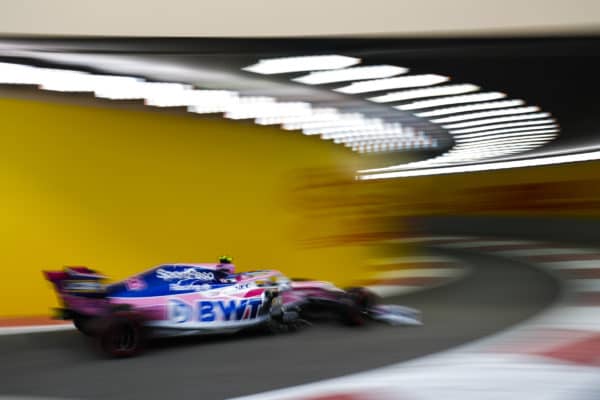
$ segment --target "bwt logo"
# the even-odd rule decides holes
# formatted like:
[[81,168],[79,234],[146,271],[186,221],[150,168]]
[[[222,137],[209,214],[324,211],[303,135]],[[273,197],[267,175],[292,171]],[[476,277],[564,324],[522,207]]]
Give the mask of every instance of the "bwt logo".
[[198,302],[199,310],[199,321],[204,322],[209,322],[218,320],[229,321],[233,320],[252,319],[257,317],[259,308],[262,303],[262,299],[255,299],[245,300],[213,301],[202,301]]
[[[238,321],[257,318],[262,301],[259,297],[254,299],[230,300],[205,300],[197,302],[197,309],[198,321],[203,322],[226,321]],[[193,306],[180,300],[171,299],[168,303],[168,319],[176,323],[183,323],[193,320]]]

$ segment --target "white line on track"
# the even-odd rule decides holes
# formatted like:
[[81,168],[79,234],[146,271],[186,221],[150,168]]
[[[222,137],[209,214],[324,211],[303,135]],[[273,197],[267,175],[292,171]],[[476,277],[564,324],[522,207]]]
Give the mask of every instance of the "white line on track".
[[0,328],[0,336],[7,335],[24,334],[44,332],[62,331],[74,329],[74,326],[70,324],[63,325],[46,325],[30,326],[26,326],[4,327]]
[[598,318],[598,310],[596,307],[580,306],[575,305],[571,306],[566,305],[564,306],[558,306],[536,319],[534,324],[529,325],[534,328],[559,329],[578,331],[600,332],[600,318]]

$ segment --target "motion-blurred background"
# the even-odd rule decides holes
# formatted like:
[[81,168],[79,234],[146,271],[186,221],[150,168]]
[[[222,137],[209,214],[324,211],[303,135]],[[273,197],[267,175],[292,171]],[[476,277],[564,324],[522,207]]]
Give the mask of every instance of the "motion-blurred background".
[[[223,253],[232,255],[240,269],[275,268],[293,277],[316,277],[344,286],[358,283],[409,289],[436,283],[442,274],[431,272],[435,256],[419,244],[430,239],[516,241],[585,248],[584,254],[597,254],[600,205],[600,151],[598,105],[600,58],[600,3],[593,1],[423,1],[416,3],[376,1],[360,4],[337,1],[274,2],[112,1],[84,2],[23,0],[2,4],[0,16],[0,257],[0,322],[7,324],[45,316],[56,301],[39,270],[69,265],[87,265],[117,280],[157,264],[172,262],[210,262]],[[290,385],[354,372],[334,369],[319,375],[284,381]],[[374,355],[359,371],[394,362]],[[449,294],[426,303],[436,311]],[[238,395],[271,388],[267,386],[229,393]],[[450,347],[442,344],[424,349],[423,354]],[[579,258],[595,265],[593,256]],[[598,346],[583,351],[598,354]]]

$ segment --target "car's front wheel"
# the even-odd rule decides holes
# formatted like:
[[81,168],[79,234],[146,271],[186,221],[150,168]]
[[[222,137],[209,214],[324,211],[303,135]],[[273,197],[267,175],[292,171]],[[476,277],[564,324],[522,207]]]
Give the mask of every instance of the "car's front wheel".
[[340,301],[342,305],[341,315],[341,319],[344,324],[352,326],[359,326],[363,325],[367,322],[369,309],[377,304],[378,298],[376,295],[367,289],[362,287],[355,287],[346,289],[346,292]]

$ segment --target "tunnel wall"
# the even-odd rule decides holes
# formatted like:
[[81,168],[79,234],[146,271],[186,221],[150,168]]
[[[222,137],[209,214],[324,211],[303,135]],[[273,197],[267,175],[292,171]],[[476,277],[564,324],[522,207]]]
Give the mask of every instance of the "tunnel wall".
[[[340,146],[271,127],[259,127],[248,123],[206,118],[190,114],[118,109],[0,98],[3,117],[0,121],[0,263],[2,267],[0,316],[46,314],[56,301],[50,287],[42,278],[41,269],[61,269],[65,265],[87,265],[117,280],[160,263],[179,262],[214,262],[219,255],[230,254],[240,269],[277,268],[290,275],[328,279],[342,285],[358,274],[368,251],[360,244],[345,238],[366,229],[365,221],[351,211],[324,212],[318,200],[331,195],[352,197],[355,154]],[[323,189],[312,183],[324,179],[341,183],[344,189]]]
[[396,216],[435,215],[500,215],[582,217],[600,217],[600,162],[586,162],[544,167],[520,168],[498,171],[385,180],[377,181],[367,181],[367,184],[379,186],[381,192],[386,193],[386,197],[380,199],[388,204],[388,208],[395,210]]
[[600,246],[600,162],[587,162],[534,168],[521,168],[499,171],[411,178],[375,182],[386,195],[385,200],[396,214],[392,217],[388,216],[388,223],[401,225],[412,234],[471,235],[484,235]]

